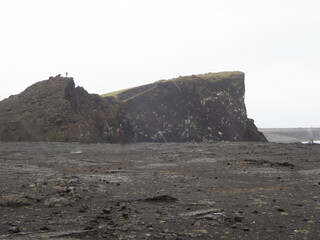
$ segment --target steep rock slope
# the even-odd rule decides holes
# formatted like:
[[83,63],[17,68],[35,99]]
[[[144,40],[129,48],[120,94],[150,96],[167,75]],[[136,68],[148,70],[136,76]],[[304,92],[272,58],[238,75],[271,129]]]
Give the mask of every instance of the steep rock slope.
[[12,96],[0,102],[0,141],[66,141],[89,142],[118,142],[122,140],[130,139],[130,128],[127,121],[123,105],[120,101],[112,97],[102,98],[98,95],[94,94],[88,94],[82,87],[76,87],[72,78],[66,78],[58,76],[39,82],[29,87],[19,95]]
[[217,141],[267,141],[263,134],[259,132],[252,120],[247,118],[246,109],[244,101],[245,86],[244,83],[244,73],[240,72],[222,72],[188,76],[165,81],[160,81],[150,84],[130,89],[109,94],[117,97],[125,104],[135,137],[135,141],[140,142],[160,142]]

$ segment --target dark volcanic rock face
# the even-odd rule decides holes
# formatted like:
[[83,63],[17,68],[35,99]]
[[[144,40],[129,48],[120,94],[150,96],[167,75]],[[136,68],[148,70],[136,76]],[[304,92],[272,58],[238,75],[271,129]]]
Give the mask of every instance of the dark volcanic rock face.
[[116,96],[125,103],[135,136],[136,142],[161,142],[216,141],[266,141],[264,135],[258,131],[252,120],[247,118],[246,109],[244,101],[245,86],[244,83],[244,73],[240,72],[224,72],[222,73],[213,73],[176,78],[171,80],[158,82],[120,92]]
[[12,96],[0,102],[0,141],[66,141],[89,142],[118,142],[123,139],[130,138],[130,129],[128,126],[123,105],[120,101],[114,98],[103,98],[94,94],[89,94],[81,87],[76,88],[72,78],[65,78],[58,76],[48,80],[36,83],[28,88],[19,95]]
[[95,94],[89,94],[81,87],[76,88],[73,79],[58,76],[32,85],[19,95],[12,96],[0,102],[0,141],[61,141],[90,142],[107,142],[111,143],[120,142],[185,142],[194,141],[198,142],[215,141],[266,141],[264,135],[258,131],[252,120],[247,118],[246,110],[244,102],[244,72],[224,72],[181,77],[166,81],[162,81],[118,92],[112,97],[103,98]]

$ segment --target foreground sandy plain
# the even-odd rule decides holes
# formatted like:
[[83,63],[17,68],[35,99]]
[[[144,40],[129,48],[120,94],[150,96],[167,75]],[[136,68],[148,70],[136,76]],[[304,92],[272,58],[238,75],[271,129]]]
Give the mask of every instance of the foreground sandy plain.
[[320,145],[309,146],[297,143],[288,144],[270,143],[164,143],[145,143],[120,145],[112,144],[46,143],[0,143],[0,239],[189,239],[320,239]]

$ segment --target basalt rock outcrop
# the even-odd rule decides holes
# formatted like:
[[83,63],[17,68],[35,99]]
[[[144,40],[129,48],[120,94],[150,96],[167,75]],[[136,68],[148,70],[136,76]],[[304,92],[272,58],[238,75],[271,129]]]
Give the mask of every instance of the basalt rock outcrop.
[[267,141],[263,134],[259,132],[252,119],[247,119],[246,109],[244,101],[245,86],[244,83],[244,73],[240,72],[223,72],[221,73],[212,73],[175,78],[171,80],[154,82],[155,83],[137,87],[130,89],[109,94],[118,98],[124,103],[134,134],[134,141],[139,142],[183,142],[194,141],[198,142],[215,141]]
[[12,96],[0,102],[0,141],[59,141],[124,143],[129,142],[186,142],[193,141],[197,142],[224,141],[266,141],[264,135],[258,131],[253,121],[247,118],[244,96],[245,91],[244,78],[244,72],[223,72],[181,77],[165,81],[160,81],[150,84],[112,93],[104,97],[94,94],[89,94],[81,87],[76,87],[72,78],[64,78],[59,75],[33,85],[18,95]]
[[123,104],[115,98],[111,97],[103,98],[95,94],[90,94],[81,87],[76,87],[72,78],[66,78],[58,76],[39,82],[29,87],[24,91],[18,95],[11,96],[0,102],[0,141],[50,141],[103,142],[118,142],[130,140],[132,133],[129,126]]

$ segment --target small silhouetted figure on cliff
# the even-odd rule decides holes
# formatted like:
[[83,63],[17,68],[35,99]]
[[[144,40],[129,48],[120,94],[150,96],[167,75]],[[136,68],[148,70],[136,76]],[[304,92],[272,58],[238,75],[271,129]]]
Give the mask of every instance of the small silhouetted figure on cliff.
[[66,72],[66,77],[68,77],[68,72]]

